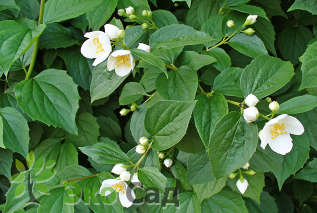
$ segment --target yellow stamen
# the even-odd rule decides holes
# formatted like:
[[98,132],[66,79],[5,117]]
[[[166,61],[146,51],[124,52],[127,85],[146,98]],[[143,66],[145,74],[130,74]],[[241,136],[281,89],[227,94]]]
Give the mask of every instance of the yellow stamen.
[[116,57],[116,61],[115,63],[117,67],[120,66],[131,66],[130,61],[130,56],[128,55],[120,55],[122,56],[118,56]]
[[124,183],[120,182],[118,183],[117,183],[111,186],[115,189],[116,192],[122,192],[124,195],[125,191],[125,187]]
[[285,129],[285,124],[283,123],[277,123],[270,127],[271,132],[272,136],[272,139],[274,139],[279,136],[282,135],[287,134],[286,130]]
[[104,51],[102,44],[101,45],[100,41],[98,37],[94,37],[96,38],[93,38],[93,43],[97,48],[96,53],[99,53]]

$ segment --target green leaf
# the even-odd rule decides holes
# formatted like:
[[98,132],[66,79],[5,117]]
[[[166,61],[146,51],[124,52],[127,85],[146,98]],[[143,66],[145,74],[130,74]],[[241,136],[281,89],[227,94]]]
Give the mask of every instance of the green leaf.
[[295,178],[298,179],[307,181],[315,183],[317,182],[317,158],[314,158],[313,160],[308,163],[308,165],[303,168],[300,172],[296,174]]
[[11,168],[13,160],[13,153],[11,151],[3,149],[0,148],[0,175],[3,175],[10,179],[11,175]]
[[91,79],[92,73],[92,69],[88,62],[86,58],[83,57],[78,49],[73,48],[69,48],[69,49],[61,51],[59,54],[63,59],[66,65],[67,70],[72,77],[75,83],[77,84],[86,90],[89,90]]
[[167,179],[157,168],[153,167],[144,167],[138,170],[138,177],[140,181],[142,184],[143,185],[149,188],[156,188],[162,191],[164,191],[165,188],[167,183]]
[[138,107],[138,108],[132,115],[130,125],[130,130],[133,137],[135,141],[138,141],[141,137],[145,136],[149,136],[145,129],[144,124],[145,117],[147,109],[146,109],[145,105],[142,105]]
[[142,28],[141,26],[133,26],[125,30],[125,34],[124,41],[127,46],[131,48],[136,48],[140,42],[145,42],[143,41],[146,37],[147,39],[147,34],[145,32]]
[[250,5],[242,4],[244,5],[234,6],[230,6],[229,8],[233,10],[239,11],[240,12],[248,14],[252,14],[257,15],[266,19],[269,20],[266,15],[265,11],[260,7],[254,6],[255,5]]
[[186,2],[189,8],[191,5],[191,1],[193,0],[172,0],[172,2]]
[[214,39],[205,33],[198,31],[193,28],[192,27],[181,24],[173,24],[161,28],[152,34],[150,38],[150,46],[154,48],[169,48],[167,49],[178,47],[182,47],[188,45],[195,45],[210,42]]
[[316,96],[308,95],[302,95],[304,96],[300,96],[292,98],[282,103],[278,112],[280,114],[297,114],[309,111],[317,107],[317,98]]
[[119,100],[120,105],[127,105],[132,103],[136,101],[147,94],[141,84],[136,82],[130,82],[126,84],[125,85],[122,90],[120,95]]
[[145,51],[138,49],[135,49],[131,50],[131,52],[142,60],[160,70],[166,75],[167,75],[166,67],[164,62],[157,56],[151,53],[149,53]]
[[316,150],[317,150],[317,139],[316,141],[317,135],[317,125],[314,121],[315,116],[317,116],[317,109],[314,109],[314,110],[304,113],[303,113],[297,115],[298,118],[302,123],[304,127],[310,127],[305,129],[305,134],[309,135],[307,137],[309,141],[311,146]]
[[109,138],[116,141],[121,139],[122,137],[122,132],[119,122],[114,119],[110,118],[112,117],[99,116],[98,118],[97,116],[97,121],[100,127],[100,136]]
[[75,165],[64,166],[57,174],[61,180],[71,180],[77,178],[88,176],[92,175],[91,174],[91,172],[86,168],[82,166],[78,165],[75,164]]
[[228,175],[235,170],[240,168],[246,164],[252,156],[256,150],[257,145],[258,141],[258,135],[257,126],[253,124],[247,124],[243,118],[242,120],[240,113],[235,112],[231,112],[225,116],[216,124],[215,129],[212,133],[210,142],[208,150],[208,154],[211,161],[212,168],[213,174],[216,178],[224,177]]
[[241,196],[237,193],[235,193],[227,189],[224,189],[219,193],[206,200],[202,203],[202,212],[209,212],[210,210],[211,209],[219,213],[238,213],[236,212],[243,213],[248,213],[248,211],[245,206],[244,202]]
[[223,178],[222,178],[205,183],[201,184],[194,184],[193,187],[194,191],[198,197],[198,198],[201,204],[205,199],[207,199],[218,193],[225,187],[227,178],[225,177]]
[[170,169],[174,177],[179,180],[182,186],[185,190],[191,190],[192,188],[189,184],[187,178],[187,171],[185,167],[178,161],[176,161],[174,165]]
[[15,109],[11,107],[7,107],[3,108],[0,108],[0,117],[2,118],[3,128],[3,142],[5,147],[10,149],[11,151],[20,153],[21,154],[22,154],[25,158],[28,153],[29,149],[29,128],[27,122],[27,121],[20,112],[19,112]]
[[77,120],[78,131],[78,135],[72,135],[68,134],[66,137],[66,140],[71,143],[78,147],[90,145],[92,145],[98,142],[99,132],[99,126],[95,117],[89,113],[85,112],[80,114]]
[[216,58],[216,62],[212,65],[218,70],[221,71],[225,70],[230,67],[231,67],[231,61],[230,57],[223,49],[219,48],[214,48],[207,52],[206,53],[211,56],[215,58]]
[[184,51],[180,57],[179,61],[180,60],[183,66],[184,65],[185,65],[192,68],[192,69],[196,71],[205,66],[216,62],[216,59],[213,57],[209,55],[204,55],[196,53],[198,52],[192,51]]
[[[53,189],[48,196],[45,196],[40,199],[40,203],[39,207],[37,211],[39,213],[47,213],[48,209],[51,209],[52,213],[53,212],[74,213],[74,206],[75,202],[74,197],[69,196],[68,191],[64,188],[56,188],[58,189]],[[54,206],[54,210],[50,208]]]
[[42,25],[36,26],[35,22],[25,19],[23,19],[19,22],[11,20],[0,21],[0,48],[1,46],[0,53],[0,74],[8,72],[13,63],[29,49],[37,38],[41,35],[44,30],[46,26]]
[[297,64],[299,58],[305,51],[309,42],[313,37],[313,35],[310,29],[306,27],[302,26],[298,27],[289,27],[285,28],[282,32],[278,33],[277,42],[278,47],[283,59],[288,60],[290,60],[293,64]]
[[96,163],[101,164],[108,164],[125,163],[130,162],[130,160],[128,156],[123,152],[117,144],[117,143],[107,138],[101,138],[100,142],[95,144],[91,146],[80,147],[80,150],[85,154],[94,160]]
[[63,170],[65,167],[74,165],[78,165],[78,154],[77,150],[75,146],[69,142],[66,142],[62,144],[60,150],[56,167],[56,170],[59,171]]
[[207,95],[202,95],[198,96],[198,99],[197,104],[194,111],[194,115],[195,125],[199,134],[199,135],[203,142],[206,148],[209,146],[211,139],[212,133],[215,129],[216,124],[222,117],[228,113],[228,106],[226,98],[220,93],[215,93],[213,96],[209,97],[205,96]]
[[281,6],[281,0],[269,0],[265,1],[259,0],[255,0],[256,4],[261,6],[266,12],[270,18],[273,16],[281,16],[287,18],[287,17]]
[[275,200],[268,192],[264,191],[262,191],[260,199],[261,199],[260,204],[260,205],[256,203],[256,201],[250,199],[246,199],[245,202],[247,209],[248,207],[249,212],[256,213],[276,213],[280,212],[277,210],[279,210]]
[[79,98],[77,87],[70,77],[63,70],[51,69],[46,69],[32,79],[25,80],[17,84],[15,88],[15,93],[19,107],[33,119],[46,123],[48,125],[52,125],[55,127],[59,127],[63,128],[70,133],[77,134],[77,129],[75,121],[75,117],[79,106],[78,102]]
[[[257,36],[262,40],[266,47],[272,54],[276,56],[275,41],[276,35],[273,24],[269,22],[263,18],[258,18],[255,24],[254,25]],[[277,0],[273,0],[275,1]]]
[[261,55],[267,55],[268,53],[261,39],[259,39],[256,35],[250,36],[243,33],[239,33],[239,34],[233,37],[228,43],[230,46],[239,52],[247,56],[254,58]]
[[207,183],[211,181],[214,181],[215,179],[212,172],[210,160],[208,157],[207,153],[204,151],[201,152],[196,154],[191,154],[188,159],[187,164],[187,170],[188,168],[187,174],[187,178],[189,183],[192,184],[202,184]]
[[154,10],[152,14],[152,18],[154,22],[159,28],[169,25],[174,24],[178,24],[178,21],[174,14],[169,11],[165,10]]
[[[260,199],[262,191],[263,193],[263,188],[265,184],[264,179],[264,173],[262,172],[257,172],[256,174],[251,176],[247,175],[244,176],[244,177],[248,182],[249,185],[246,191],[243,195],[243,196],[248,197],[254,200],[259,204],[260,204]],[[235,188],[237,192],[239,192],[235,184],[237,180],[235,180],[234,183]]]
[[315,41],[315,42],[308,46],[307,50],[305,52],[300,58],[300,62],[302,62],[301,71],[302,69],[302,81],[300,86],[300,90],[307,88],[310,88],[317,87],[317,60],[315,56],[316,56],[317,52],[317,41]]
[[43,19],[44,23],[48,23],[59,22],[77,17],[92,10],[102,3],[102,0],[69,0],[66,2],[62,0],[49,0],[45,5],[44,15]]
[[113,93],[127,77],[128,76],[122,77],[118,76],[114,71],[108,71],[106,67],[107,67],[106,64],[102,63],[94,68],[92,71],[92,78],[90,86],[91,102],[107,97]]
[[[15,0],[21,9],[20,10],[21,15],[22,17],[26,17],[34,20],[38,18],[40,9],[40,5],[38,0],[30,0],[26,1],[22,0]],[[6,1],[8,0],[4,0],[2,1]]]
[[296,0],[291,6],[288,10],[288,12],[295,10],[304,10],[309,12],[313,14],[313,15],[317,15],[317,0]]
[[72,32],[69,28],[67,28],[62,25],[57,23],[52,23],[54,24],[48,24],[45,30],[39,40],[39,45],[40,49],[53,49],[64,48],[79,44],[79,42],[73,37]]
[[152,136],[153,142],[153,148],[159,151],[167,149],[173,146],[179,142],[184,136],[186,132],[191,116],[193,110],[195,105],[195,101],[160,101],[154,106],[148,109],[145,116],[145,127],[148,133]]
[[286,62],[274,57],[264,55],[256,58],[247,66],[242,74],[240,81],[241,88],[242,92],[245,97],[251,93],[258,97],[258,98],[262,98],[272,94],[283,87],[290,81],[294,74],[294,68],[290,62]]
[[214,90],[228,96],[241,97],[243,97],[240,87],[240,80],[243,70],[243,69],[236,67],[231,67],[221,72],[215,79],[213,85],[213,90]]
[[202,141],[198,133],[193,120],[192,118],[187,129],[185,136],[182,139],[175,147],[181,151],[189,153],[197,153],[203,150],[204,146]]
[[221,41],[224,36],[225,36],[223,27],[224,21],[224,16],[220,14],[216,13],[218,14],[214,14],[207,20],[202,24],[201,29],[202,31],[207,33],[215,39],[213,42],[209,43],[208,42],[208,46],[212,46],[216,44],[217,42]]
[[18,9],[19,11],[19,8],[15,1],[16,0],[0,0],[0,11],[8,9]]
[[194,100],[198,86],[198,79],[197,72],[186,66],[183,66],[178,69],[174,71],[169,72],[168,74],[168,78],[166,78],[162,75],[157,78],[156,83],[156,87],[158,92],[164,99],[171,100]]
[[87,13],[87,17],[90,29],[94,30],[98,30],[101,27],[107,22],[114,12],[116,8],[118,1],[119,0],[110,0],[112,1],[106,0],[102,0],[102,3],[99,5],[93,10],[92,11]]

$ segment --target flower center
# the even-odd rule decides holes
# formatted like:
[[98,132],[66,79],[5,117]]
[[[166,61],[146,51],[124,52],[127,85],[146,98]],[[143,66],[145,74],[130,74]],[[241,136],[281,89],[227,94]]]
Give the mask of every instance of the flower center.
[[285,124],[283,123],[277,123],[270,127],[271,132],[272,136],[272,139],[274,139],[279,136],[282,135],[287,134],[286,130],[285,129]]
[[125,187],[124,183],[120,182],[118,183],[117,183],[111,186],[115,189],[116,192],[120,192],[125,193]]
[[116,61],[115,63],[117,67],[120,66],[131,66],[130,61],[130,56],[128,55],[120,55],[122,56],[118,56],[116,57]]
[[96,48],[96,53],[99,53],[104,51],[102,44],[101,45],[100,41],[98,37],[94,37],[96,38],[93,38],[93,44],[96,46],[97,50]]

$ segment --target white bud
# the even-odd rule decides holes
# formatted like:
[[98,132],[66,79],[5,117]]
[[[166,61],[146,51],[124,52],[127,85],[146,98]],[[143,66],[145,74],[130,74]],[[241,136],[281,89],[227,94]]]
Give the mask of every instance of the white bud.
[[172,166],[173,162],[173,160],[169,158],[168,158],[163,161],[165,162],[163,162],[166,167],[169,168]]
[[244,102],[245,102],[247,106],[252,107],[256,105],[259,101],[259,100],[255,95],[251,94],[250,94],[245,98]]
[[226,23],[227,27],[231,28],[235,26],[235,24],[233,20],[228,20]]
[[251,36],[252,35],[256,32],[255,31],[253,28],[247,28],[246,30],[242,31],[244,33]]
[[123,181],[129,181],[131,176],[130,172],[126,171],[122,172],[120,175],[120,179]]
[[117,26],[111,24],[107,24],[104,26],[105,32],[109,37],[112,40],[119,38],[120,36],[121,31],[120,30]]
[[277,112],[279,110],[280,106],[278,102],[276,101],[274,101],[269,104],[269,109],[273,112]]
[[144,146],[148,144],[149,140],[147,137],[144,136],[139,139],[139,143]]
[[246,169],[248,169],[250,166],[249,162],[248,162],[241,168]]
[[114,164],[116,165],[112,168],[111,172],[115,174],[119,175],[123,172],[127,170],[126,169],[124,165],[125,164],[118,163],[120,164]]
[[241,194],[244,194],[248,187],[248,182],[247,180],[243,178],[244,179],[239,179],[236,183],[236,185]]
[[143,43],[139,43],[138,47],[136,48],[147,52],[150,52],[150,46]]
[[132,175],[131,182],[132,184],[136,186],[140,186],[141,184],[140,179],[139,181],[137,173],[135,173]]
[[246,123],[250,123],[253,122],[257,120],[259,116],[259,112],[257,108],[255,107],[250,107],[245,109],[244,109],[243,113],[244,119],[248,122]]
[[136,148],[136,152],[139,154],[141,154],[145,153],[146,150],[144,146],[142,145],[137,145]]
[[158,156],[160,159],[164,159],[165,155],[165,154],[160,152],[159,154],[158,152]]
[[120,115],[123,116],[127,115],[130,111],[129,109],[124,108],[120,110]]
[[125,9],[126,13],[129,15],[135,14],[134,13],[134,8],[130,6],[129,7]]
[[251,25],[255,23],[257,19],[258,16],[256,15],[249,15],[246,20],[244,24],[244,26]]

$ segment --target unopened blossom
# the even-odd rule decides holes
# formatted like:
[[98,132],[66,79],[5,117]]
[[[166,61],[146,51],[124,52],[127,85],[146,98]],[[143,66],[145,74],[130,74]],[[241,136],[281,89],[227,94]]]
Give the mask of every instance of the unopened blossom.
[[110,71],[115,70],[116,74],[121,77],[123,77],[127,75],[134,69],[135,63],[132,55],[130,51],[128,50],[115,50],[109,57],[107,63],[107,67],[108,71]]
[[277,112],[279,110],[280,106],[278,102],[276,101],[274,101],[269,104],[269,109],[273,112]]
[[120,113],[121,116],[126,116],[124,115],[130,114],[128,113],[132,110],[124,108],[122,109],[121,109],[119,113]]
[[259,116],[259,112],[257,108],[255,107],[249,107],[245,109],[244,109],[243,113],[244,119],[245,119],[247,123],[249,123],[253,122],[257,120]]
[[148,144],[149,140],[147,137],[143,136],[144,137],[139,138],[139,143],[144,146]]
[[111,24],[107,24],[104,26],[105,32],[109,37],[112,40],[116,39],[120,37],[121,31],[117,26]]
[[233,20],[228,20],[226,23],[227,27],[231,28],[235,26],[235,24]]
[[284,155],[291,151],[293,146],[292,139],[289,134],[298,135],[302,135],[304,132],[304,127],[299,120],[294,117],[290,116],[286,114],[282,114],[266,123],[263,129],[259,132],[259,136],[261,141],[261,146],[264,150],[268,144],[273,151],[279,154]]
[[143,145],[137,145],[136,148],[136,152],[139,154],[141,154],[145,153],[146,149]]
[[112,168],[111,172],[115,174],[119,175],[123,172],[127,170],[124,164],[118,163],[120,164],[114,164],[116,165]]
[[236,185],[241,194],[244,194],[247,189],[249,184],[248,185],[248,181],[244,178],[240,178],[236,183]]
[[259,101],[259,100],[255,95],[251,94],[250,94],[245,98],[244,102],[245,102],[247,106],[252,107],[256,106],[256,105]]
[[248,169],[250,166],[249,162],[248,162],[241,168],[246,169]]
[[130,208],[128,207],[132,206],[133,202],[135,199],[135,195],[134,191],[130,188],[126,182],[119,179],[107,179],[102,182],[102,186],[100,188],[100,194],[102,194],[106,196],[110,195],[112,192],[112,190],[119,194],[119,199],[123,207]]
[[244,26],[251,25],[255,23],[257,19],[258,16],[256,15],[249,15],[246,20],[244,24]]
[[112,50],[112,49],[109,37],[107,34],[101,31],[92,31],[94,32],[89,32],[84,35],[84,37],[88,38],[83,44],[81,48],[81,54],[85,57],[91,59],[95,59],[94,63],[93,61],[93,66],[96,66],[107,59]]
[[138,47],[136,48],[147,52],[150,52],[150,46],[143,43],[139,43]]
[[134,13],[134,8],[130,6],[129,7],[125,9],[125,12],[129,15],[135,14]]
[[172,166],[173,162],[173,160],[169,158],[168,158],[163,161],[163,162],[166,167],[169,168]]

